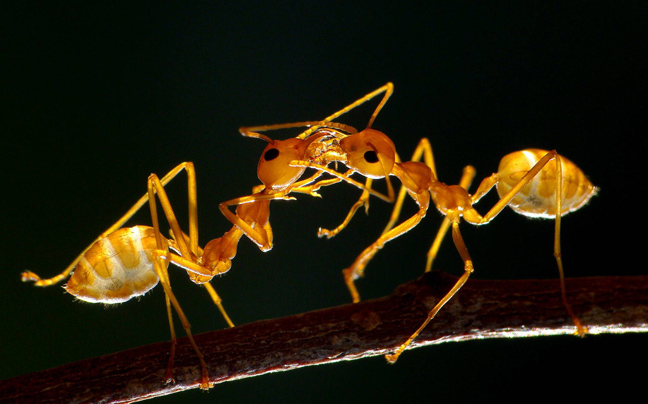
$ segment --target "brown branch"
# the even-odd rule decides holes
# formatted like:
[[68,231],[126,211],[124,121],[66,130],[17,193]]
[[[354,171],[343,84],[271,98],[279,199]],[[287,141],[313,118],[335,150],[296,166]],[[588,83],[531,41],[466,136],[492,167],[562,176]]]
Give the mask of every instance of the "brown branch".
[[[434,272],[399,287],[388,297],[277,319],[262,321],[197,335],[196,340],[205,356],[212,381],[216,383],[311,365],[385,354],[403,342],[420,324],[437,299],[446,292],[457,279],[446,274]],[[175,371],[176,384],[165,385],[163,381],[169,347],[169,343],[158,343],[6,380],[0,381],[0,396],[13,402],[59,402],[62,396],[73,402],[132,402],[197,387],[199,372],[198,361],[186,339],[182,338],[178,342]],[[417,339],[414,347],[446,342],[479,338],[527,337],[573,333],[574,329],[561,303],[557,280],[480,281],[471,280]],[[570,299],[575,311],[592,333],[648,332],[648,276],[567,279],[567,286]]]

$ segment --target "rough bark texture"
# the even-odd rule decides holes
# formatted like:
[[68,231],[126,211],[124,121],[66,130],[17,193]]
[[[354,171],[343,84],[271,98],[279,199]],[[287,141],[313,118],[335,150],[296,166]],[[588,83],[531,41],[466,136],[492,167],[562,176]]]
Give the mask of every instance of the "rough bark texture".
[[[210,379],[216,383],[277,371],[324,363],[385,354],[402,343],[424,320],[428,311],[457,279],[447,274],[432,272],[412,282],[402,285],[391,295],[383,298],[282,318],[257,322],[194,336],[209,366]],[[199,362],[185,337],[178,340],[175,369],[176,384],[166,385],[163,380],[168,358],[169,343],[158,343],[65,365],[52,369],[0,381],[0,397],[9,401],[49,403],[58,402],[65,396],[70,402],[132,402],[197,387]],[[527,337],[573,333],[574,328],[561,302],[557,280],[471,281],[452,299],[416,341],[413,347],[476,338]],[[648,276],[567,279],[567,288],[574,310],[591,333],[647,332],[648,325]]]

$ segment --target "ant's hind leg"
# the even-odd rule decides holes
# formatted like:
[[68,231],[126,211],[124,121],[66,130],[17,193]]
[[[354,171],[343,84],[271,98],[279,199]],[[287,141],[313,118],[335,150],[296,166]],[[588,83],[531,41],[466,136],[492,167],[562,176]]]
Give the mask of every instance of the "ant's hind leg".
[[[74,259],[64,271],[57,275],[51,278],[43,279],[38,275],[31,271],[26,271],[22,273],[22,282],[31,281],[35,282],[35,286],[48,286],[56,284],[69,276],[85,253],[98,241],[120,228],[149,200],[148,193],[140,198],[124,215],[106,230],[102,233]],[[183,162],[177,166],[164,176],[160,181],[163,186],[170,182],[181,170],[186,169],[189,181],[191,187],[192,180],[195,185],[195,174],[193,168],[193,164],[189,162]],[[192,204],[190,202],[190,210]]]
[[[561,248],[560,235],[562,211],[562,200],[563,178],[562,167],[563,165],[561,156],[554,150],[547,153],[541,158],[537,162],[493,207],[479,220],[474,222],[474,224],[485,224],[489,222],[510,203],[517,194],[538,175],[540,174],[544,167],[552,161],[555,161],[556,179],[557,177],[555,194],[556,202],[555,228],[554,237],[554,255],[558,266],[562,301],[576,328],[576,334],[583,337],[587,332],[587,327],[583,326],[578,318],[575,314],[567,298],[563,265],[561,255]],[[495,175],[485,179],[479,187],[486,189],[490,184],[491,188],[497,180],[497,173]],[[479,199],[480,195],[476,192],[473,198]]]

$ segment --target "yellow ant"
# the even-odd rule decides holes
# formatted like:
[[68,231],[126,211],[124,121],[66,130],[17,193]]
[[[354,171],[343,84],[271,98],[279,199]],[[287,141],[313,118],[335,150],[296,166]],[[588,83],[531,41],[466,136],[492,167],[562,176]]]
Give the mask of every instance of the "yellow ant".
[[[86,302],[110,304],[121,303],[146,293],[160,282],[164,290],[171,335],[171,348],[165,377],[168,383],[173,381],[173,367],[176,339],[171,310],[171,304],[175,308],[193,348],[199,358],[201,365],[200,387],[207,390],[210,386],[206,364],[190,330],[190,324],[171,289],[167,268],[170,261],[185,269],[191,280],[204,286],[230,327],[235,327],[223,307],[221,299],[209,282],[218,272],[211,269],[216,265],[203,255],[203,251],[198,245],[196,178],[193,163],[185,162],[177,166],[160,180],[157,175],[151,174],[148,179],[148,192],[143,196],[115,223],[105,231],[89,246],[60,274],[48,279],[42,279],[31,271],[22,272],[22,281],[34,281],[36,286],[51,286],[70,276],[65,288],[67,292]],[[186,172],[188,178],[189,212],[189,236],[182,232],[164,188],[182,169]],[[154,227],[146,226],[122,227],[148,200]],[[156,193],[172,231],[172,240],[162,237],[159,227],[155,195]],[[176,251],[181,255],[170,253],[169,249]]]
[[[170,261],[186,270],[191,280],[198,284],[203,284],[230,327],[234,325],[225,311],[220,298],[209,282],[213,277],[229,270],[240,239],[244,233],[264,251],[272,248],[272,232],[269,222],[269,201],[276,199],[295,199],[287,195],[291,192],[299,192],[319,196],[316,192],[320,187],[340,182],[337,177],[313,183],[323,173],[318,171],[311,177],[297,182],[306,169],[302,167],[292,167],[288,164],[295,159],[314,158],[328,150],[327,141],[332,135],[322,129],[329,127],[354,133],[355,129],[347,125],[314,121],[279,126],[284,127],[311,126],[295,139],[275,140],[253,131],[273,130],[273,125],[240,129],[244,136],[261,138],[269,142],[259,162],[258,175],[264,185],[253,188],[253,195],[223,202],[219,207],[234,226],[221,237],[208,242],[203,250],[198,245],[197,206],[197,192],[195,170],[192,162],[181,163],[161,179],[153,173],[148,178],[148,191],[116,222],[100,235],[61,273],[45,280],[30,270],[22,273],[22,281],[34,281],[36,286],[51,286],[69,277],[65,290],[80,300],[92,303],[117,304],[145,294],[160,282],[164,289],[172,342],[166,374],[166,382],[172,382],[176,339],[171,310],[172,305],[178,314],[192,346],[201,363],[200,387],[207,390],[210,386],[206,363],[190,332],[190,324],[171,289],[167,268]],[[189,218],[189,236],[182,232],[164,188],[183,169],[188,178]],[[122,227],[148,200],[153,226]],[[155,197],[156,193],[171,229],[172,239],[165,239],[160,232]],[[238,204],[235,215],[227,208]],[[310,136],[316,129],[321,129],[318,134]],[[181,255],[170,253],[169,249],[175,251]],[[351,180],[352,184],[363,187]]]
[[[507,206],[524,216],[555,219],[554,253],[559,271],[562,301],[575,325],[577,334],[583,336],[587,331],[573,311],[566,297],[560,242],[561,217],[584,206],[597,190],[576,165],[556,152],[537,149],[527,149],[509,154],[502,159],[497,172],[486,178],[481,182],[474,194],[470,194],[467,190],[475,174],[475,168],[467,166],[458,185],[447,185],[438,181],[430,142],[425,138],[421,139],[410,161],[400,162],[393,143],[386,134],[370,128],[374,115],[367,128],[359,132],[350,134],[336,129],[338,142],[328,142],[329,150],[318,158],[326,164],[309,161],[294,161],[292,165],[303,167],[312,167],[348,182],[348,174],[341,174],[327,167],[330,162],[341,162],[351,170],[369,178],[388,178],[392,175],[398,178],[402,185],[390,221],[380,237],[360,254],[351,266],[342,272],[354,302],[358,302],[360,298],[354,281],[364,275],[365,267],[377,252],[388,242],[412,229],[424,218],[431,203],[445,216],[442,224],[428,253],[426,271],[430,271],[441,242],[450,227],[454,243],[464,263],[464,273],[452,288],[433,308],[420,328],[392,354],[385,357],[392,364],[443,307],[465,283],[475,268],[459,229],[460,218],[474,225],[486,225]],[[495,186],[501,199],[484,215],[480,215],[472,206]],[[394,227],[407,192],[420,208],[413,216]],[[331,231],[321,228],[318,235],[332,237],[349,224],[353,210],[339,227]],[[347,107],[340,111],[349,111]]]
[[[307,159],[320,147],[315,145],[329,134],[323,133],[307,138],[299,137],[282,140],[275,140],[254,131],[274,129],[270,126],[239,129],[242,135],[266,140],[268,144],[264,150],[258,164],[257,173],[263,184],[254,187],[250,195],[222,202],[219,207],[224,216],[233,224],[232,228],[219,239],[213,240],[205,246],[205,255],[216,264],[216,268],[221,274],[231,269],[231,260],[236,256],[238,243],[244,234],[258,246],[261,251],[266,252],[273,248],[273,234],[269,219],[269,205],[272,200],[294,200],[295,198],[287,195],[292,192],[303,193],[318,197],[317,190],[322,186],[338,182],[336,178],[314,182],[323,173],[319,172],[305,180],[297,181],[304,174],[305,168],[289,166],[289,162],[296,159]],[[230,211],[229,206],[237,206],[235,212]],[[346,130],[354,130],[350,127],[345,126]],[[311,123],[300,123],[299,126]]]

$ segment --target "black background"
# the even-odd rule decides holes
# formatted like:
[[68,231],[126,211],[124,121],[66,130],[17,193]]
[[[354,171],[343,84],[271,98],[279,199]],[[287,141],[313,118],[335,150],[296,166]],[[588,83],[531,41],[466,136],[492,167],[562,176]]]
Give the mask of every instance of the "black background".
[[[98,234],[119,218],[144,191],[148,173],[164,174],[181,161],[193,161],[197,167],[201,245],[231,227],[217,210],[218,202],[246,194],[259,182],[254,171],[265,142],[239,136],[238,126],[320,119],[391,80],[396,91],[373,126],[390,136],[405,159],[424,135],[432,140],[440,180],[453,184],[467,163],[476,166],[479,180],[495,170],[502,155],[527,147],[554,148],[580,166],[601,191],[587,207],[563,220],[563,254],[568,277],[645,274],[642,250],[646,99],[647,5],[643,2],[577,2],[431,3],[425,6],[401,2],[333,3],[281,2],[183,3],[175,5],[62,4],[3,7],[3,49],[2,166],[2,262],[0,266],[0,379],[169,339],[162,289],[117,307],[78,303],[57,286],[41,289],[20,282],[20,272],[28,268],[46,277],[57,274]],[[322,366],[221,384],[208,393],[193,391],[156,400],[160,402],[401,402],[415,399],[430,402],[515,401],[529,397],[591,399],[605,393],[622,395],[640,392],[635,365],[644,365],[644,335],[596,336],[584,338],[556,337],[524,341],[502,340],[443,345],[406,352],[394,367],[380,358]],[[239,324],[343,304],[350,301],[340,271],[380,234],[391,207],[374,200],[368,217],[361,213],[341,235],[329,241],[316,238],[317,227],[337,225],[360,192],[342,185],[323,190],[321,200],[299,195],[298,201],[272,203],[275,249],[263,254],[245,238],[229,274],[213,282],[235,323]],[[486,227],[461,226],[480,279],[555,278],[557,273],[552,255],[553,221],[528,220],[508,210]],[[422,272],[427,249],[440,222],[438,213],[430,212],[422,225],[384,247],[358,284],[362,298],[381,297]],[[196,334],[226,326],[207,296],[180,271],[172,271],[172,284]],[[448,239],[434,267],[458,275],[463,266]],[[186,218],[185,181],[181,178],[167,187],[179,217]],[[340,121],[363,128],[372,107],[359,109]],[[486,198],[476,207],[485,214],[496,198]],[[150,223],[145,210],[130,223]]]

